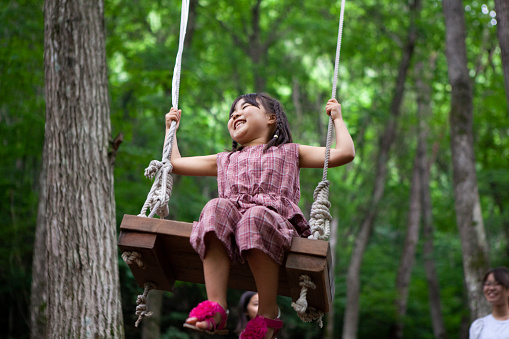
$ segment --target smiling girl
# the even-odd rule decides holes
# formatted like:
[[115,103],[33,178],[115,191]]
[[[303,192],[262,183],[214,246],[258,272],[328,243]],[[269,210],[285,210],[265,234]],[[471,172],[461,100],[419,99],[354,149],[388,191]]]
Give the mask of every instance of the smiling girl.
[[[227,126],[232,140],[232,151],[205,156],[181,157],[175,136],[171,158],[174,174],[200,176],[217,176],[219,198],[209,201],[202,211],[199,221],[194,223],[190,242],[203,261],[205,283],[208,300],[201,303],[191,311],[184,326],[193,330],[210,334],[226,334],[227,308],[227,285],[231,262],[247,262],[255,279],[259,300],[257,316],[248,323],[240,338],[273,338],[283,325],[276,299],[277,295],[279,270],[293,237],[307,237],[310,233],[309,226],[298,204],[300,196],[299,168],[319,168],[324,166],[326,148],[294,144],[286,115],[280,102],[266,94],[243,94],[232,103]],[[334,98],[326,103],[326,113],[331,116],[336,134],[336,147],[330,150],[329,167],[341,166],[353,160],[355,153],[352,139],[343,120],[340,105]],[[173,120],[180,123],[181,112],[173,107],[166,116],[167,133]]]
[[492,309],[492,313],[482,318],[475,320],[470,327],[470,339],[509,339],[509,271],[506,267],[493,268],[485,274],[483,281],[483,292],[486,299],[491,305]]

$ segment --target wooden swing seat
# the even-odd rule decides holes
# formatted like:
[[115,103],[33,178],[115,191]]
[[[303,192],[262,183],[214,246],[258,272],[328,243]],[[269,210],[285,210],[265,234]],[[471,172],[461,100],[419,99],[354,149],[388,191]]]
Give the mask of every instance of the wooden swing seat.
[[[155,284],[157,290],[172,291],[175,281],[180,281],[204,284],[204,279],[202,261],[198,255],[191,246],[189,240],[192,228],[192,223],[141,217],[125,214],[120,227],[118,246],[122,252],[138,252],[141,256],[143,268],[136,263],[128,264],[139,286],[143,288],[147,281]],[[309,276],[317,289],[308,289],[307,294],[308,306],[325,313],[331,309],[334,292],[334,278],[330,246],[328,241],[299,238],[293,238],[290,250],[280,271],[278,295],[291,297],[294,302],[299,298],[301,290],[299,283],[300,276],[304,274]],[[234,263],[231,268],[228,288],[256,291],[256,286],[248,264],[242,264]]]

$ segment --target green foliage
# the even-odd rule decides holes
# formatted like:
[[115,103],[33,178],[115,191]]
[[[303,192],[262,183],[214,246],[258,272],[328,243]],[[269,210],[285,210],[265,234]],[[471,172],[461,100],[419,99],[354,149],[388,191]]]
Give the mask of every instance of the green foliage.
[[0,4],[0,21],[2,25],[0,32],[0,144],[0,218],[2,222],[0,242],[0,303],[4,306],[0,322],[5,338],[23,338],[28,332],[28,306],[30,299],[31,267],[35,225],[37,214],[37,201],[44,128],[43,67],[43,26],[42,1],[32,1],[5,1]]

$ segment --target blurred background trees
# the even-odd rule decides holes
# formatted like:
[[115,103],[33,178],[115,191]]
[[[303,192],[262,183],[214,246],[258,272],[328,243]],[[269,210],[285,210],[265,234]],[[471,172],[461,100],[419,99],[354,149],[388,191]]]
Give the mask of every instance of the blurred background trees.
[[[337,97],[342,103],[344,117],[356,145],[357,156],[353,163],[330,171],[332,212],[338,221],[335,276],[336,291],[333,333],[298,320],[285,297],[280,302],[285,318],[284,338],[340,338],[345,327],[345,314],[358,314],[353,337],[444,338],[464,337],[472,317],[465,281],[463,251],[458,228],[450,128],[459,126],[450,117],[454,83],[450,78],[446,50],[446,24],[443,1],[367,1],[347,1]],[[183,59],[179,106],[184,111],[178,139],[182,154],[191,155],[219,152],[231,146],[226,124],[230,103],[240,94],[263,90],[280,99],[286,107],[295,142],[317,145],[324,144],[327,122],[323,109],[331,91],[340,1],[238,0],[192,0]],[[42,0],[6,1],[0,5],[0,136],[2,143],[0,162],[0,216],[2,223],[0,242],[1,322],[5,338],[28,338],[31,273],[41,169],[45,119],[43,49],[44,22]],[[124,214],[138,214],[151,186],[142,174],[151,159],[160,159],[164,134],[164,115],[171,106],[171,82],[178,41],[180,1],[112,0],[105,2],[105,22],[112,137],[122,132],[125,138],[117,154],[114,172],[117,226]],[[503,16],[495,11],[495,3],[502,8],[503,1],[467,1],[458,6],[464,16],[467,80],[471,86],[472,142],[480,204],[490,266],[509,265],[509,118],[504,80],[503,53],[497,36],[504,36]],[[192,338],[180,328],[190,309],[205,297],[203,286],[180,283],[174,293],[163,293],[157,327],[162,338]],[[216,194],[215,178],[177,177],[170,205],[172,220],[196,221],[204,204]],[[143,330],[134,328],[135,296],[141,292],[125,263],[120,262],[119,267],[126,338],[140,338]],[[321,170],[301,170],[301,208],[307,213],[312,202],[312,193],[321,176]],[[349,302],[347,291],[358,288],[358,303]],[[241,291],[230,291],[230,307],[235,306]],[[360,255],[353,256],[360,240],[365,241]],[[350,270],[353,259],[362,259],[355,271]],[[405,266],[403,259],[410,255],[415,259]],[[228,326],[235,326],[234,309]]]

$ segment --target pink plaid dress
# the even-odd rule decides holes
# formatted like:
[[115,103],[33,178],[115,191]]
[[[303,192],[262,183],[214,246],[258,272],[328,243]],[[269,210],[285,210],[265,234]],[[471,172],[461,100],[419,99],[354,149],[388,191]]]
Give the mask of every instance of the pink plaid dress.
[[297,205],[300,195],[298,144],[291,143],[273,147],[264,152],[265,145],[252,146],[236,152],[222,152],[217,155],[218,177],[217,175],[219,197],[208,202],[203,209],[199,221],[194,223],[190,240],[193,247],[203,260],[206,251],[204,237],[209,232],[214,232],[219,240],[223,243],[232,261],[244,262],[243,252],[252,249],[258,249],[266,253],[281,266],[286,252],[290,247],[292,238],[310,235],[309,226],[301,210]]

